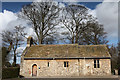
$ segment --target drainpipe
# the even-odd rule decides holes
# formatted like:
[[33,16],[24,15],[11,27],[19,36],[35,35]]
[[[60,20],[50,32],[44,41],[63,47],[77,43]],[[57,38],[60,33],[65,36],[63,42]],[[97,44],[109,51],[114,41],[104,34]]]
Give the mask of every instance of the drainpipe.
[[78,67],[79,77],[80,75],[80,68],[81,64],[80,66],[80,60],[78,58]]
[[85,56],[84,59],[84,77],[85,75],[86,71],[85,73],[86,69],[86,65],[85,62],[86,64],[85,60]]

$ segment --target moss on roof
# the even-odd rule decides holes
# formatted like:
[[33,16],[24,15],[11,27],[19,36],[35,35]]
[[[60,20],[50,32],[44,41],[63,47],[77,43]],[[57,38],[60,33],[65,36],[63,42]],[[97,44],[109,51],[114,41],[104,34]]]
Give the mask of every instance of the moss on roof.
[[68,57],[72,58],[87,57],[110,57],[108,50],[106,45],[86,45],[70,44],[66,44],[62,45],[32,45],[27,52],[25,56],[25,58],[31,57],[34,58],[67,58],[65,57],[70,58]]

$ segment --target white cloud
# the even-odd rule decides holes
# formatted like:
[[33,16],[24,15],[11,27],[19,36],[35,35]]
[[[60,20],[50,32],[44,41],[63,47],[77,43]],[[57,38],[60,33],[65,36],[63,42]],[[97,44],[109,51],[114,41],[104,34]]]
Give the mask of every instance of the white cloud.
[[97,17],[99,22],[104,25],[105,30],[108,34],[107,37],[108,35],[108,40],[115,41],[117,42],[118,38],[118,3],[116,2],[107,2],[107,0],[104,0],[101,4],[97,5],[96,9],[90,12],[95,15],[97,16],[95,17]]
[[120,0],[105,0],[102,2],[119,2]]
[[[24,26],[26,27],[25,32],[29,34],[28,35],[27,37],[33,35],[33,29],[29,27],[32,27],[26,23],[29,22],[23,19],[18,18],[16,13],[14,13],[10,11],[4,10],[3,13],[1,11],[0,16],[0,32],[2,32],[4,30],[12,30],[14,27],[19,25]],[[2,45],[1,42],[2,44],[1,40],[2,42],[1,38],[2,39],[0,36],[0,45]]]
[[16,17],[15,14],[12,12],[5,10],[4,9],[3,14],[1,11],[0,16],[0,33],[3,29],[4,30],[9,28],[10,27],[6,25],[9,23],[9,22],[17,19],[17,15]]
[[[32,36],[34,31],[32,30],[34,29],[30,28],[31,26],[27,24],[28,21],[18,18],[16,13],[14,13],[10,11],[5,10],[2,12],[0,12],[0,33],[4,30],[12,30],[14,27],[19,25],[24,26],[26,27],[25,32],[28,33],[27,37],[30,36]],[[22,53],[22,52],[26,46],[26,45],[23,45],[17,49],[17,52]],[[2,38],[0,35],[0,47],[2,47]],[[26,44],[27,39],[26,41],[25,39],[25,44]],[[12,63],[12,60],[9,61]],[[20,61],[20,59],[17,60]],[[18,61],[17,63],[19,63]]]
[[63,2],[79,2],[79,0],[63,0]]
[[96,17],[96,11],[94,10],[89,9],[88,12],[89,14],[95,17]]
[[[4,10],[2,14],[2,12],[0,12],[0,31],[1,33],[3,29],[4,30],[9,29],[9,26],[7,26],[8,23],[13,20],[16,20],[17,18],[14,13],[6,10]],[[2,38],[0,36],[0,45],[2,45]]]
[[59,3],[59,6],[60,8],[64,8],[65,6],[63,3]]

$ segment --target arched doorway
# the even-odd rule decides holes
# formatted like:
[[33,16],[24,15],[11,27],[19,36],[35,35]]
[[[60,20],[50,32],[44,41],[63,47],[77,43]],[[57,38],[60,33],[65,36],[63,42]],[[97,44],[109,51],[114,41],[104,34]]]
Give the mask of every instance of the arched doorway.
[[32,76],[37,76],[37,65],[35,63],[32,67]]

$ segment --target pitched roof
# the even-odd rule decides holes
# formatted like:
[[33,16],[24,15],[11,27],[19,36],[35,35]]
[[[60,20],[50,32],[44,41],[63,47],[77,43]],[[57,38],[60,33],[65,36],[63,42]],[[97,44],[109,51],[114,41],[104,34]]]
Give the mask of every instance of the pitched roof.
[[110,57],[110,54],[109,53],[106,45],[86,45],[70,44],[65,44],[63,45],[32,45],[29,49],[25,55],[25,58],[72,58],[87,57]]

